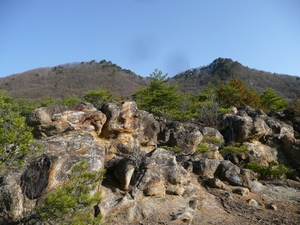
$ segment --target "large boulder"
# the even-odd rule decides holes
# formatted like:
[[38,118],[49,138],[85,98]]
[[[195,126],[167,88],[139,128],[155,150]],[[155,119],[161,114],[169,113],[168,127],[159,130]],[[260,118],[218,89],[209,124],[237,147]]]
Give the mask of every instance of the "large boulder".
[[98,111],[89,103],[81,103],[73,108],[76,109],[68,109],[63,106],[54,106],[38,108],[27,115],[27,124],[34,127],[34,133],[37,138],[53,136],[61,133],[65,133],[71,131],[85,130],[86,131],[95,131],[99,136],[103,126],[106,121],[106,116],[102,112]]
[[[223,135],[226,143],[231,142],[239,142],[241,143],[245,141],[254,140],[258,140],[270,131],[265,121],[265,116],[267,115],[261,113],[261,111],[255,111],[250,107],[246,107],[240,109],[236,115],[230,114],[225,114],[222,119],[220,125],[220,131]],[[249,112],[250,116],[246,113]]]
[[182,195],[189,183],[190,177],[186,170],[181,166],[177,163],[176,158],[171,152],[161,148],[158,148],[152,152],[144,159],[143,163],[140,168],[139,174],[136,176],[140,177],[138,182],[137,187],[141,190],[147,195],[165,195],[164,191],[169,193],[173,193],[178,195]]
[[87,163],[93,171],[98,171],[104,169],[105,159],[105,151],[101,145],[95,140],[94,136],[87,132],[82,132],[78,133],[72,132],[72,133],[45,138],[40,141],[44,145],[43,151],[50,159],[51,163],[50,172],[47,189],[51,189],[60,185],[67,179],[71,172],[71,167],[78,162],[83,159],[87,161]]
[[248,142],[244,142],[243,145],[247,147],[247,151],[244,153],[247,162],[253,162],[266,166],[268,166],[268,163],[272,161],[277,161],[278,159],[278,151],[277,149],[264,144],[258,141],[252,140],[254,141]]
[[193,172],[199,175],[204,177],[208,177],[213,178],[218,167],[219,167],[220,163],[220,161],[219,160],[204,158],[201,159],[193,162]]
[[255,174],[251,171],[246,169],[242,169],[235,165],[231,162],[227,160],[218,160],[204,158],[193,162],[193,172],[199,175],[208,180],[211,186],[211,181],[217,181],[217,179],[228,182],[230,185],[246,187],[251,189],[253,185],[253,180],[256,180]]
[[127,101],[126,102],[116,103],[110,103],[104,104],[101,110],[106,116],[107,118],[107,122],[104,126],[103,129],[102,137],[109,138],[111,138],[116,136],[121,133],[128,133],[137,134],[139,127],[139,111],[135,102]]
[[103,113],[107,116],[107,121],[103,127],[101,137],[109,140],[113,140],[111,145],[110,152],[112,156],[116,153],[132,154],[135,150],[142,151],[146,154],[151,151],[157,147],[157,135],[159,131],[159,126],[158,122],[154,119],[152,115],[145,111],[139,111],[135,102],[129,101],[118,103],[109,103],[105,104],[102,108]]
[[284,122],[274,118],[269,117],[266,122],[271,129],[271,130],[266,137],[266,141],[271,145],[272,144],[273,145],[277,144],[278,145],[278,149],[283,149],[288,159],[292,160],[292,162],[298,164],[296,165],[300,165],[300,152],[299,148],[300,144],[298,139],[295,139],[293,126],[290,125]]
[[197,146],[201,143],[203,136],[199,130],[199,127],[193,124],[188,124],[177,122],[169,122],[160,133],[159,136],[159,141],[161,146],[166,145],[172,147],[176,146],[180,148],[182,152],[188,154],[192,154],[197,150]]
[[150,152],[151,151],[157,147],[157,138],[158,134],[160,131],[160,124],[154,119],[153,115],[145,111],[140,110],[139,113],[139,121],[140,119],[139,126],[138,139],[140,143],[140,150],[145,152],[146,153]]

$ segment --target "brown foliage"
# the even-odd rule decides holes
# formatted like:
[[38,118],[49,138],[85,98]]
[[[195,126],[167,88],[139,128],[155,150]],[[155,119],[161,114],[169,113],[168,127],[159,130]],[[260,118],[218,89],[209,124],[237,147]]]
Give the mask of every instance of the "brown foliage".
[[219,103],[224,107],[236,106],[236,107],[248,105],[255,109],[257,109],[260,105],[260,96],[251,88],[246,86],[244,82],[240,79],[234,78],[227,83],[227,85],[222,84],[217,92]]

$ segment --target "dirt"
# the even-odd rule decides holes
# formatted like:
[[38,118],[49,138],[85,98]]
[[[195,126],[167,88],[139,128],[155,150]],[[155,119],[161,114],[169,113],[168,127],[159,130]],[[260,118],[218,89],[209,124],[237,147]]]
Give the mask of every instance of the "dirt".
[[[160,224],[169,225],[190,224],[188,225],[214,224],[219,225],[223,224],[238,225],[262,224],[279,225],[283,224],[296,225],[300,224],[300,183],[295,181],[289,180],[281,182],[274,182],[260,181],[257,190],[250,192],[243,196],[232,192],[236,187],[228,185],[226,190],[211,188],[206,185],[205,182],[196,176],[192,176],[191,185],[196,188],[190,194],[182,196],[173,195],[155,196],[145,196],[141,193],[133,199],[142,209],[143,214],[142,219],[138,219],[136,223],[127,223],[131,225],[156,225]],[[106,224],[126,224],[126,217],[125,215],[123,221],[107,218]],[[121,195],[125,196],[129,196],[128,192],[111,192],[109,187],[106,191],[110,192],[111,198],[116,198],[116,193],[122,198]],[[251,202],[257,202],[256,206],[250,205]]]

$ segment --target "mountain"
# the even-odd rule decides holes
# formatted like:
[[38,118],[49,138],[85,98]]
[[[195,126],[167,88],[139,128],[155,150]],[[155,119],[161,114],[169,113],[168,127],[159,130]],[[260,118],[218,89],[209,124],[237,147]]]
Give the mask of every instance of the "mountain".
[[131,71],[126,69],[123,69],[110,61],[103,60],[99,62],[93,60],[89,62],[73,63],[56,66],[55,67],[39,68],[2,78],[0,78],[0,89],[8,90],[13,96],[20,97],[26,96],[32,99],[38,99],[46,95],[56,99],[58,99],[66,95],[76,94],[76,95],[81,96],[89,90],[95,90],[102,88],[109,90],[119,96],[127,97],[136,92],[141,87],[146,85],[148,79],[137,75]]
[[[127,99],[140,88],[145,86],[150,82],[149,78],[142,77],[127,69],[123,69],[110,61],[103,60],[99,62],[93,60],[89,62],[72,63],[51,67],[34,69],[26,72],[5,77],[0,79],[0,89],[8,90],[13,96],[20,97],[26,96],[32,99],[38,99],[46,95],[56,99],[62,98],[62,96],[74,94],[81,96],[89,90],[95,90],[99,88],[103,88],[110,91],[116,95]],[[205,87],[209,83],[217,85],[224,83],[234,77],[242,79],[247,85],[251,87],[259,93],[262,93],[266,87],[270,87],[279,94],[290,100],[294,94],[300,96],[300,77],[281,74],[277,74],[249,68],[236,61],[226,58],[218,58],[208,65],[197,68],[187,70],[171,78],[169,82],[172,84],[176,83],[182,92],[200,93]]]
[[281,74],[277,74],[255,69],[251,69],[248,67],[244,66],[238,62],[230,59],[224,58],[218,58],[211,63],[207,66],[191,69],[185,71],[177,75],[172,78],[172,82],[177,83],[182,91],[188,91],[192,93],[200,93],[209,82],[213,84],[218,85],[227,81],[232,78],[237,78],[241,79],[249,86],[253,88],[256,92],[261,93],[265,90],[266,87],[270,87],[279,94],[289,99],[293,97],[294,94],[300,95],[300,77]]

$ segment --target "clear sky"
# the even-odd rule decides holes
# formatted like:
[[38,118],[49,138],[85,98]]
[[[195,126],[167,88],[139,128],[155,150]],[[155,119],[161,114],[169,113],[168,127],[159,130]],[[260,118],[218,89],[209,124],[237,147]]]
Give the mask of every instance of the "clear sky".
[[104,59],[143,76],[147,76],[157,68],[172,76],[187,69],[207,65],[219,57],[230,58],[252,68],[278,73],[300,76],[300,0],[294,0],[0,0],[0,77],[17,73],[40,67],[55,66],[60,64]]

